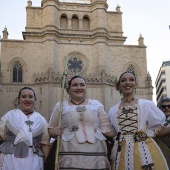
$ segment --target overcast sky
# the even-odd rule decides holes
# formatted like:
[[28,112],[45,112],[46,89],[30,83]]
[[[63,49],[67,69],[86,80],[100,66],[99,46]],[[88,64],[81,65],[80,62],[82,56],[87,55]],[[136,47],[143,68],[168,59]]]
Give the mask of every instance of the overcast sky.
[[[148,70],[151,74],[153,86],[155,86],[155,82],[157,74],[162,63],[164,61],[170,60],[170,31],[169,27],[170,23],[170,0],[107,0],[109,6],[108,10],[115,11],[117,5],[121,6],[121,10],[123,13],[123,30],[124,34],[123,35],[127,37],[125,44],[134,45],[138,45],[138,39],[141,33],[144,39],[144,43],[147,47],[147,60]],[[22,31],[25,31],[26,21],[26,11],[25,7],[27,6],[27,0],[1,0],[0,11],[0,34],[2,38],[2,32],[5,26],[7,27],[9,35],[8,38],[11,39],[22,39]],[[41,0],[32,0],[32,6],[41,6]],[[155,99],[155,89],[154,91],[154,101]]]

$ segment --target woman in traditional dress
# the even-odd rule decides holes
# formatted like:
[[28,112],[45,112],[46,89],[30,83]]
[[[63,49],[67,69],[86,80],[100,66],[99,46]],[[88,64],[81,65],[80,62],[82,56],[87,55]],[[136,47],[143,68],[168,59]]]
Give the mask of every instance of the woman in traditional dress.
[[167,163],[160,149],[151,137],[157,136],[159,137],[167,135],[170,133],[170,128],[164,127],[165,121],[165,116],[162,111],[158,108],[156,106],[152,101],[141,99],[135,98],[135,90],[137,86],[136,77],[133,71],[128,71],[123,73],[120,77],[117,85],[117,89],[122,93],[123,97],[120,103],[117,104],[112,107],[109,112],[109,117],[112,125],[118,134],[115,139],[115,143],[111,155],[112,166],[112,170],[138,170],[143,169],[150,170],[154,168],[154,170],[169,170]]
[[107,157],[106,137],[105,136],[109,137],[113,137],[115,132],[110,126],[108,117],[104,110],[103,105],[99,101],[95,100],[87,99],[86,96],[86,85],[85,81],[82,77],[78,76],[74,76],[68,83],[67,91],[70,96],[70,101],[64,101],[63,106],[61,129],[58,126],[58,118],[60,107],[60,102],[56,104],[56,105],[50,119],[49,127],[49,133],[52,138],[56,138],[57,136],[61,134],[61,142],[59,156],[59,169],[80,170],[88,169],[93,170],[110,170],[110,164]]
[[0,139],[4,141],[0,146],[0,170],[43,170],[44,161],[47,157],[50,147],[49,137],[48,130],[48,125],[44,117],[34,110],[36,97],[34,91],[29,87],[23,87],[19,92],[18,99],[19,105],[19,109],[15,109],[8,112],[1,118],[0,123]]

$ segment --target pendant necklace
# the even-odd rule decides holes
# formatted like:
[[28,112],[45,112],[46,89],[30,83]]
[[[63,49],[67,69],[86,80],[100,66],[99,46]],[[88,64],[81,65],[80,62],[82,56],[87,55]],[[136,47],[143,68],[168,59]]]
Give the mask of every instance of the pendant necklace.
[[25,113],[26,117],[27,116],[33,113],[35,111],[31,111],[33,112]]
[[[25,124],[29,126],[29,132],[32,132],[31,125],[35,122],[28,120],[24,122],[27,123]],[[24,114],[29,118],[28,115],[30,115],[35,111],[32,111]]]
[[32,132],[31,125],[35,122],[28,120],[24,122],[27,123],[25,124],[29,126],[29,132]]
[[[77,112],[82,112],[86,111],[86,106],[82,105],[84,106],[77,106],[77,109],[76,107]],[[85,100],[84,98],[84,100],[78,103],[75,103],[75,102],[71,100],[70,102],[74,104],[74,105],[78,105],[82,104]]]
[[71,100],[70,102],[74,104],[74,105],[78,105],[82,104],[85,100],[84,98],[84,100],[78,103],[75,103],[75,102]]

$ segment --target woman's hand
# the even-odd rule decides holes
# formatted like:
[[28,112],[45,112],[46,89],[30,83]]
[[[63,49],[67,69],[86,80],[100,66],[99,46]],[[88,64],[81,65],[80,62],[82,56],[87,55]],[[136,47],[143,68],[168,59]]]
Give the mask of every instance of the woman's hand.
[[49,133],[50,137],[55,138],[57,138],[57,136],[61,136],[62,132],[62,131],[61,127],[56,127],[54,128],[49,128]]
[[59,129],[59,127],[55,127],[54,130],[55,133],[58,137],[58,135],[61,136],[62,132],[61,126]]

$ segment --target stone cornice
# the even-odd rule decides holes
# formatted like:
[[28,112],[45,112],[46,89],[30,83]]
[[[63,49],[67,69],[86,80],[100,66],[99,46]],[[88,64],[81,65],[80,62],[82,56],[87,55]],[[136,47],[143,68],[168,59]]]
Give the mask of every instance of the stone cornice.
[[40,37],[38,38],[42,37],[43,39],[43,36],[55,34],[58,38],[84,38],[89,39],[94,38],[92,39],[99,37],[107,38],[108,40],[121,41],[123,43],[125,42],[126,38],[127,37],[119,36],[110,36],[109,33],[103,32],[97,32],[97,31],[91,34],[77,34],[76,32],[68,34],[62,33],[58,31],[54,30],[45,30],[47,31],[37,32],[23,32],[23,36],[25,40],[27,36],[30,37],[30,36],[35,38],[36,37]]

